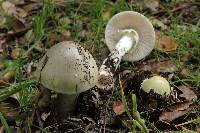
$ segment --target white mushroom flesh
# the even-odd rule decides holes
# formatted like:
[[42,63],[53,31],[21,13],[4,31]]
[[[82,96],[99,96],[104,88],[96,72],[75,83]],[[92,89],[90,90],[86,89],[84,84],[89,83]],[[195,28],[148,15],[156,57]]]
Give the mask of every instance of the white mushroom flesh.
[[137,32],[133,31],[135,30],[127,29],[129,30],[125,30],[119,31],[119,32],[124,34],[117,44],[116,47],[116,49],[112,51],[111,52],[108,58],[105,59],[100,68],[99,72],[100,76],[99,81],[97,85],[100,88],[104,89],[108,89],[112,88],[113,84],[113,72],[115,72],[119,65],[121,61],[121,59],[132,47],[136,47],[137,43],[139,39]]
[[136,31],[132,29],[129,29],[125,30],[120,30],[118,31],[124,33],[124,34],[116,45],[116,51],[118,51],[115,56],[119,58],[121,61],[121,58],[133,48],[135,48],[138,42],[139,38],[139,37]]

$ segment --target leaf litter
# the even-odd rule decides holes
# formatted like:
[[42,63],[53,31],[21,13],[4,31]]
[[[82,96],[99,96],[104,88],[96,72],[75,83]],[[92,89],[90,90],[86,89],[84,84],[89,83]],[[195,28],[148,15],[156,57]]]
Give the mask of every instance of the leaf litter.
[[113,106],[112,105],[113,110],[116,115],[120,115],[124,113],[125,111],[125,109],[123,103],[120,101],[114,101]]
[[166,122],[164,123],[169,123],[177,118],[178,118],[183,115],[192,110],[193,106],[192,107],[192,103],[191,101],[187,102],[189,101],[185,102],[179,102],[172,105],[168,107],[167,107],[166,111],[162,112],[160,116],[159,117],[159,121]]
[[[107,99],[113,96],[111,92],[104,92],[91,90],[85,93],[83,97],[80,95],[79,103],[80,105],[77,110],[77,116],[68,118],[61,122],[56,120],[53,116],[53,113],[48,105],[42,112],[32,107],[31,116],[26,117],[22,124],[34,124],[42,126],[50,132],[53,131],[57,132],[60,131],[74,131],[76,132],[75,128],[79,128],[77,131],[84,131],[93,132],[97,131],[108,132],[117,132],[116,127],[118,126],[126,132],[130,131],[132,125],[127,117],[124,105],[121,101],[114,99],[111,104],[107,104]],[[27,18],[30,16],[32,17],[43,7],[43,3],[39,0],[28,1],[20,0],[9,0],[7,1],[3,1],[2,7],[4,14],[0,14],[0,32],[3,31],[0,35],[0,49],[1,53],[7,52],[10,54],[5,57],[14,61],[20,59],[21,53],[34,43],[35,39],[35,35],[31,20]],[[90,16],[80,20],[78,19],[73,22],[71,16],[64,16],[61,10],[65,6],[70,7],[71,2],[76,6],[77,0],[75,3],[69,1],[55,0],[55,5],[59,7],[59,9],[62,13],[59,13],[57,19],[59,24],[62,25],[66,22],[69,27],[60,31],[53,31],[48,34],[47,37],[36,45],[33,52],[31,52],[22,68],[20,68],[23,72],[23,77],[30,78],[35,66],[33,57],[38,54],[40,55],[44,53],[48,47],[52,46],[56,43],[65,40],[70,40],[74,39],[74,32],[80,32],[82,37],[77,40],[81,41],[89,39],[92,35],[89,23],[91,20]],[[142,105],[137,90],[139,87],[131,82],[139,82],[133,79],[137,72],[141,79],[153,75],[164,75],[170,81],[174,80],[174,74],[180,69],[176,63],[170,58],[165,57],[159,60],[150,58],[151,56],[146,59],[138,62],[138,64],[133,68],[123,70],[122,75],[125,85],[124,91],[127,98],[128,106],[130,106],[130,96],[133,92],[137,94],[137,98],[138,110]],[[183,85],[177,84],[173,87],[177,90],[176,98],[172,99],[173,103],[167,103],[161,107],[154,110],[158,115],[153,114],[158,118],[152,120],[153,124],[157,119],[165,123],[173,125],[173,121],[178,120],[180,117],[189,112],[195,107],[195,100],[199,99],[192,85]],[[166,12],[164,16],[158,12],[165,10],[163,2],[156,0],[147,1],[143,0],[142,5],[136,10],[143,12],[149,12],[153,14],[152,21],[156,28],[160,28],[156,35],[157,37],[156,49],[164,53],[167,52],[174,52],[179,48],[178,43],[170,36],[165,31],[170,31],[169,20],[166,21]],[[4,74],[2,82],[7,86],[13,82],[17,73],[15,73],[11,70]],[[0,109],[4,112],[8,111],[8,116],[12,116],[16,115],[12,111],[12,103],[6,104],[0,104]],[[101,17],[105,23],[112,15],[111,8],[105,7],[105,8]],[[101,51],[102,61],[106,57],[109,51],[106,47],[102,47]],[[77,31],[70,28],[77,22],[79,24],[82,31]],[[48,20],[45,31],[49,31],[53,25],[52,20]],[[181,11],[186,8],[178,5],[178,7],[173,8],[172,13]],[[77,11],[73,16],[78,18],[79,13],[86,13],[86,11],[82,11],[83,6],[80,7],[81,12]],[[9,27],[5,26],[5,25],[9,19],[13,22]],[[186,15],[192,10],[196,11],[198,9],[194,7],[183,14]],[[145,112],[151,112],[148,110],[140,110],[141,114],[145,117]],[[27,127],[19,127],[24,131],[28,131]],[[21,117],[20,113],[27,115],[27,112],[24,111],[18,112]],[[2,62],[1,70],[5,70],[5,67]],[[87,8],[88,4],[88,1],[83,3]],[[114,5],[117,1],[112,1],[110,5]],[[130,126],[124,126],[123,122],[127,124]],[[183,60],[184,63],[191,62]],[[38,85],[38,90],[42,89]],[[57,125],[52,125],[52,123],[57,123]],[[100,42],[105,42],[105,40],[101,40]],[[138,1],[135,5],[139,5]],[[187,15],[191,17],[191,13]],[[87,20],[87,23],[82,21]],[[151,113],[149,115],[151,118]]]
[[166,35],[161,34],[163,33],[157,32],[156,33],[156,40],[157,40],[155,48],[163,52],[167,52],[174,51],[177,49],[177,43],[172,39],[168,36]]
[[197,94],[193,91],[189,85],[181,85],[176,88],[181,91],[181,94],[178,96],[181,98],[183,98],[188,101],[196,101],[197,99]]

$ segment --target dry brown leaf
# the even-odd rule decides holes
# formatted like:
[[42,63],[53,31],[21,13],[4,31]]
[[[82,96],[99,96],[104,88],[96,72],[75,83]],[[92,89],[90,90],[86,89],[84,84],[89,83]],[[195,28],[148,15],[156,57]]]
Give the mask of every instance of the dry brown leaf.
[[81,37],[86,38],[87,38],[91,37],[91,33],[92,35],[91,31],[87,30],[82,30],[81,35]]
[[7,32],[7,35],[10,36],[15,36],[20,35],[26,32],[28,29],[24,28],[26,29],[22,29],[15,31],[17,30],[11,30]]
[[0,70],[4,69],[5,67],[5,66],[4,62],[0,61]]
[[16,5],[20,5],[25,4],[25,1],[23,0],[7,0],[10,2]]
[[47,40],[49,47],[50,47],[54,45],[59,42],[72,40],[71,33],[70,31],[65,31],[63,32],[61,33],[63,34],[59,34],[55,32],[52,32],[49,36]]
[[18,106],[19,108],[19,101],[18,103],[17,99],[10,97],[8,98],[4,101],[5,102],[0,103],[0,112],[6,113],[6,115],[11,117],[14,116],[18,115],[20,113],[18,111],[20,110],[13,110],[16,109]]
[[14,77],[15,73],[15,71],[7,71],[9,72],[5,73],[2,79],[4,80],[2,81],[9,82],[10,82],[13,77]]
[[157,39],[156,43],[155,48],[164,52],[166,52],[175,51],[177,48],[177,43],[172,39],[168,36],[167,35],[163,35],[159,32],[156,32],[156,41]]
[[113,106],[113,111],[114,111],[116,115],[120,115],[124,113],[125,111],[125,109],[123,103],[120,101],[114,101],[113,105],[112,108]]
[[144,6],[154,12],[158,10],[157,9],[159,6],[159,2],[156,0],[144,0]]
[[62,34],[61,39],[62,40],[64,41],[65,40],[69,41],[72,40],[71,32],[67,30],[64,31],[60,34]]
[[197,133],[200,132],[200,127],[197,127],[196,130]]
[[25,40],[29,42],[33,42],[33,41],[35,38],[34,34],[32,29],[28,31],[24,36]]
[[8,1],[5,1],[1,3],[3,4],[1,5],[5,13],[10,16],[18,18],[23,18],[27,16],[27,12],[20,8],[15,6],[16,5]]
[[26,22],[24,18],[28,15],[26,11],[21,8],[14,6],[16,5],[8,1],[3,1],[1,5],[3,10],[3,13],[6,14],[11,17],[11,18],[14,24],[15,23],[18,21],[19,21],[23,24],[24,24],[25,26]]
[[30,3],[26,5],[25,5],[22,7],[26,12],[30,14],[34,11],[36,11],[42,7],[42,3],[38,3],[40,2],[36,3]]
[[178,86],[178,89],[183,93],[179,95],[180,97],[184,98],[189,101],[195,100],[193,101],[197,100],[197,96],[193,90],[191,90],[189,86],[181,85],[182,86]]
[[0,133],[4,133],[5,131],[4,127],[1,125],[0,126]]
[[26,28],[25,26],[25,28],[14,30],[14,29],[7,32],[7,35],[10,36],[15,36],[23,34],[28,31],[29,28],[28,27]]
[[14,48],[16,49],[12,49],[11,55],[12,59],[17,59],[21,54],[22,50],[19,48]]
[[7,34],[7,35],[12,37],[13,36],[21,35],[25,33],[30,29],[30,25],[29,24],[25,24],[25,20],[23,24],[21,21],[20,21],[16,19],[13,19],[13,25],[12,30],[8,31]]
[[59,38],[59,37],[58,33],[54,32],[50,33],[50,34],[47,40],[49,47],[50,47],[57,43]]
[[19,39],[19,43],[22,44],[29,44],[33,42],[35,38],[34,34],[32,29],[31,29],[27,31],[24,36]]
[[185,64],[191,64],[196,65],[194,64],[198,65],[199,61],[199,58],[194,55],[192,54],[194,53],[190,53],[188,52],[184,54],[181,58],[181,62],[183,62]]
[[0,79],[0,87],[4,87],[8,85],[9,84],[2,79]]
[[172,73],[178,70],[177,66],[174,64],[172,60],[168,59],[161,59],[158,63],[158,61],[155,60],[157,59],[152,59],[148,61],[143,64],[142,65],[140,68],[142,70],[146,71],[150,71],[156,74],[165,73]]
[[4,25],[6,22],[6,18],[4,16],[0,16],[0,28],[3,27],[4,27]]
[[0,40],[0,53],[2,53],[4,49],[3,50],[3,45],[4,45],[6,41],[5,37],[4,39]]
[[167,111],[162,112],[160,116],[159,117],[159,121],[166,122],[164,123],[169,123],[179,117],[184,115],[185,113],[189,112],[192,108],[190,105],[193,103],[191,102],[181,102],[173,104],[167,108]]
[[109,19],[110,16],[110,12],[107,8],[103,13],[102,17],[104,21]]
[[18,13],[17,12],[16,10],[17,10],[14,4],[8,1],[4,1],[3,3],[2,1],[2,6],[1,4],[2,8],[7,15],[11,16]]
[[16,8],[17,14],[17,15],[19,18],[23,18],[27,16],[28,14],[26,11],[21,8]]
[[179,76],[180,80],[181,79],[187,78],[187,77],[190,73],[188,69],[184,68],[180,71],[180,72],[178,76]]

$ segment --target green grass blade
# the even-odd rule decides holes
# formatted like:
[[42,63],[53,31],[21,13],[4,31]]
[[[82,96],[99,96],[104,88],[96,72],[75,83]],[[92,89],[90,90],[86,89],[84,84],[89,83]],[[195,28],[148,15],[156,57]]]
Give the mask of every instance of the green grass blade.
[[23,86],[27,86],[27,87],[37,82],[33,80],[30,81],[25,81],[18,83],[12,84],[11,86],[7,87],[1,91],[0,92],[0,102],[6,99],[10,96],[20,91],[21,89],[25,88],[27,88]]
[[0,113],[0,119],[2,124],[4,128],[6,133],[11,133],[11,130],[8,125],[6,121],[6,120],[1,112]]
[[132,97],[133,110],[135,113],[137,111],[137,107],[136,96],[137,95],[133,94]]

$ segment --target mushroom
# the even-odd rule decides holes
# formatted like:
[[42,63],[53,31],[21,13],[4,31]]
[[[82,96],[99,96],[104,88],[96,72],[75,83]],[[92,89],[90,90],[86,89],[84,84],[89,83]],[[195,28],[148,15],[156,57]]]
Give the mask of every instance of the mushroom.
[[89,52],[79,45],[76,45],[74,42],[70,41],[66,41],[59,43],[50,48],[40,61],[38,64],[37,71],[36,69],[35,75],[36,79],[45,87],[58,93],[57,95],[56,106],[56,110],[59,114],[60,115],[68,115],[74,110],[77,99],[79,93],[83,92],[93,87],[94,87],[97,82],[98,78],[98,68],[95,61],[92,56]]
[[141,83],[141,88],[144,92],[148,93],[152,90],[154,93],[158,94],[163,97],[164,96],[169,96],[171,94],[171,90],[169,82],[164,78],[160,76],[154,76],[148,79],[143,80],[142,85]]
[[120,63],[121,59],[125,60],[126,61],[136,61],[140,60],[146,56],[151,52],[154,47],[155,41],[155,34],[154,29],[152,25],[148,19],[144,16],[143,15],[133,11],[124,11],[113,16],[106,26],[105,35],[106,44],[111,52],[108,57],[103,62],[100,68],[99,72],[98,87],[105,89],[110,89],[113,85],[113,76]]
[[142,110],[150,110],[154,109],[152,110],[157,109],[163,106],[164,105],[169,105],[172,101],[174,94],[174,92],[170,86],[169,82],[164,78],[160,76],[152,76],[152,77],[144,79],[141,84],[139,93],[140,95],[140,99],[142,106]]

